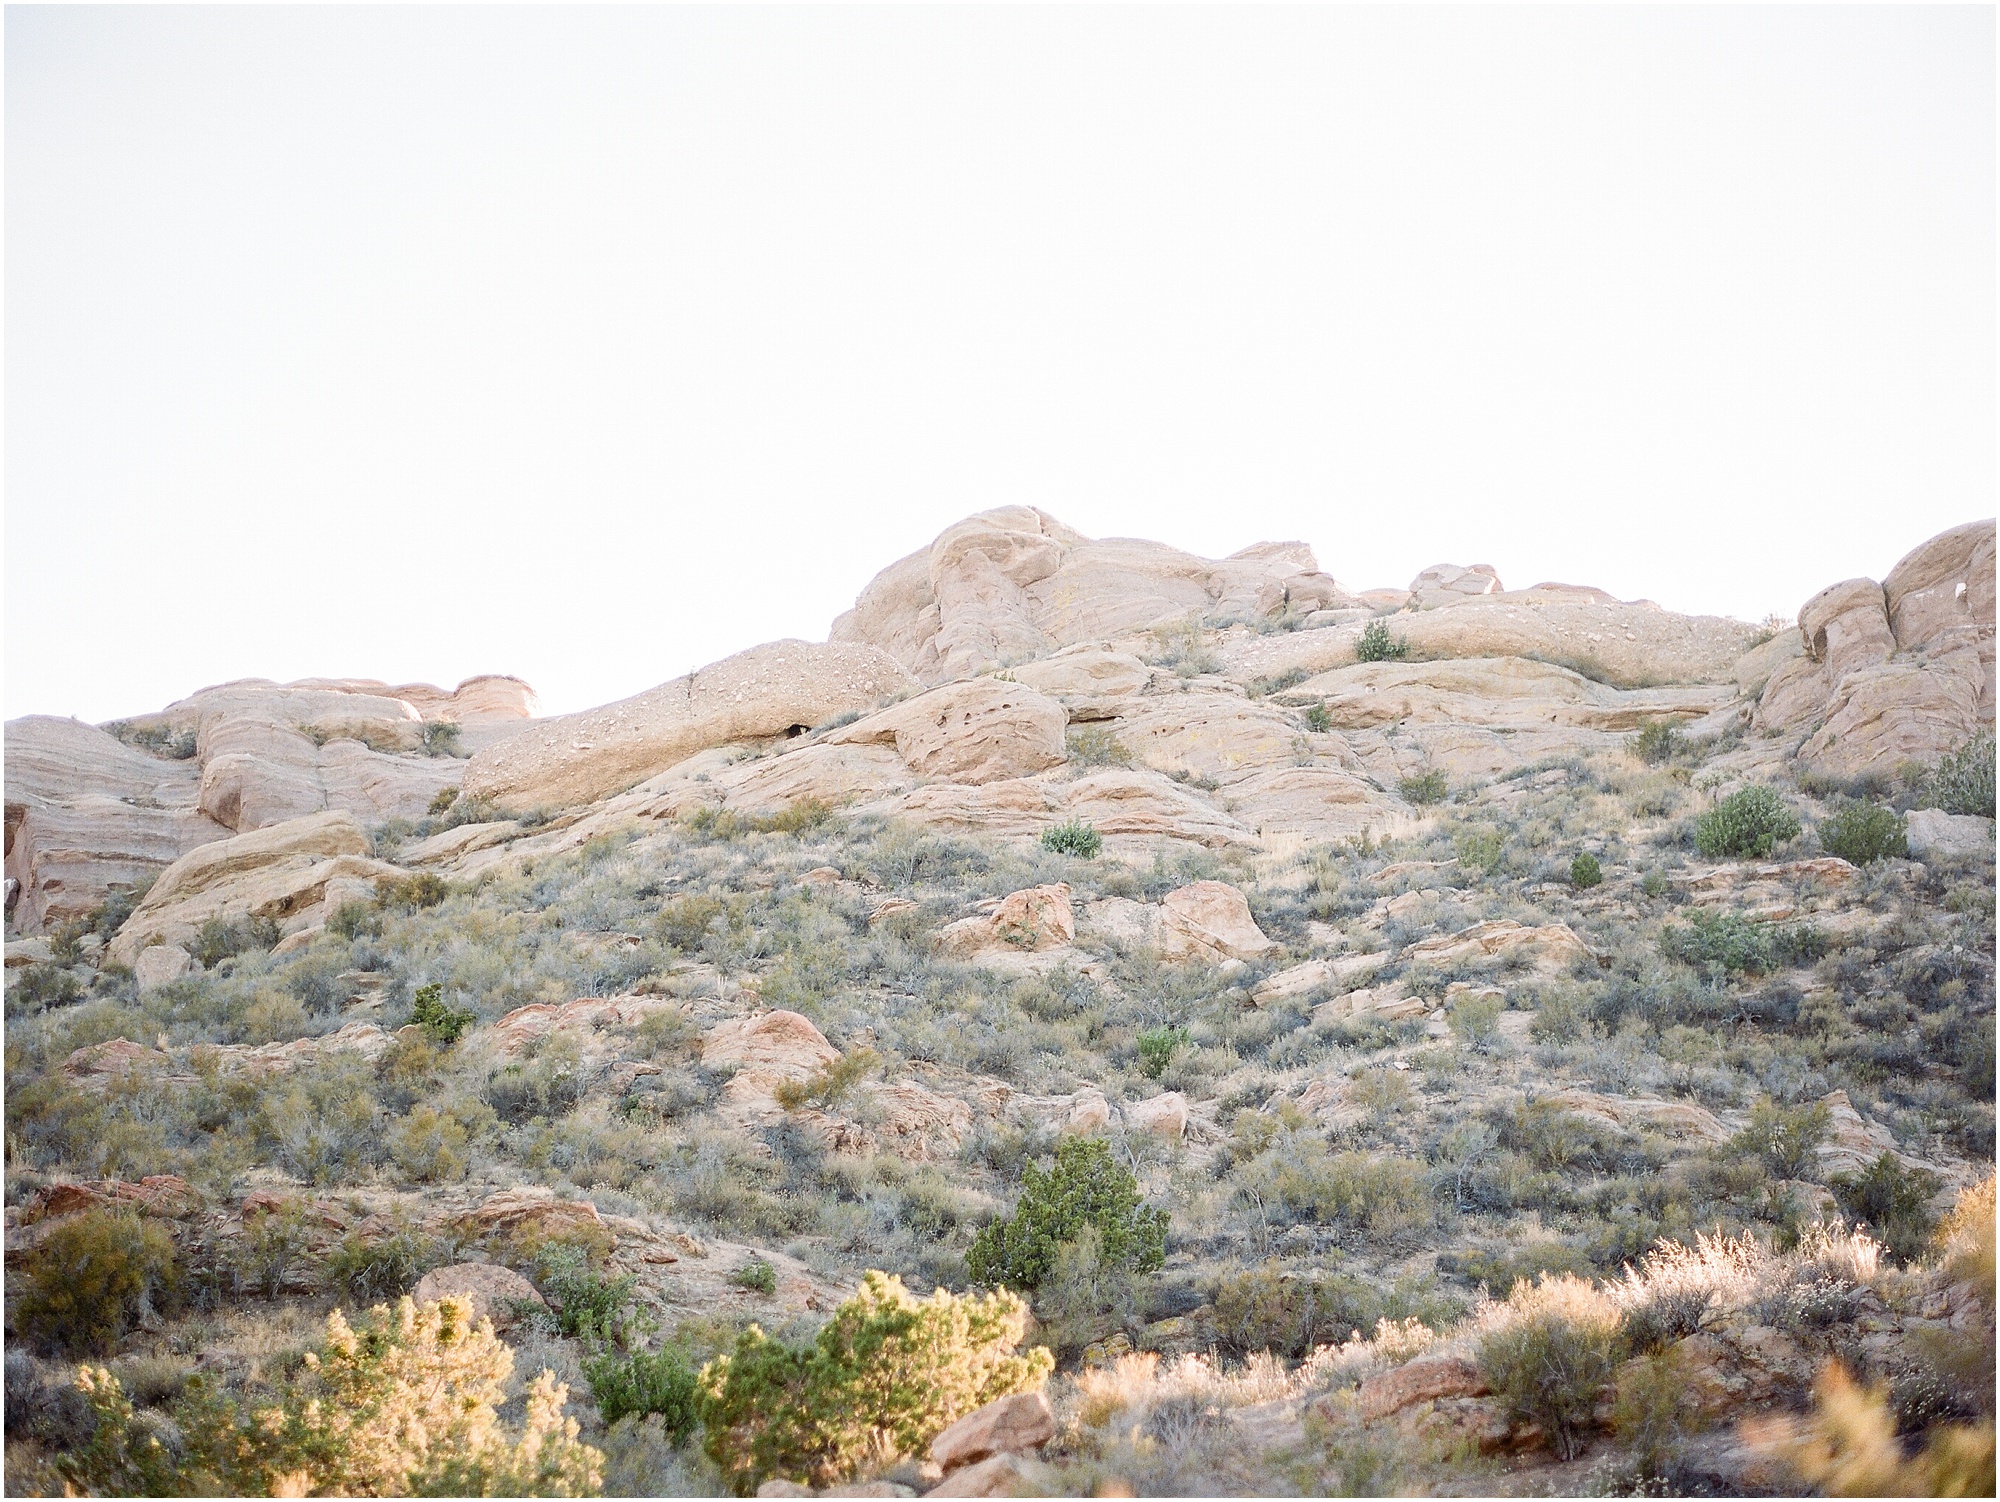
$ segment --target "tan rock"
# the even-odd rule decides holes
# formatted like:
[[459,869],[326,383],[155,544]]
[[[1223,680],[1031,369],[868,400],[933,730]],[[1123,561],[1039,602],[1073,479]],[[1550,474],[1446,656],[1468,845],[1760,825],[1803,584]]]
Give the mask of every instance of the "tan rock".
[[1421,572],[1411,583],[1410,591],[1419,609],[1428,610],[1459,603],[1466,599],[1501,593],[1502,586],[1496,570],[1489,565],[1479,564],[1468,568],[1446,563],[1433,565]]
[[52,946],[48,940],[40,938],[9,941],[5,944],[5,968],[10,971],[32,965],[51,963],[54,958]]
[[1009,1453],[1001,1453],[958,1469],[924,1495],[934,1497],[1000,1497],[1037,1494],[1042,1488],[1041,1479],[1049,1470],[1042,1463]]
[[1440,935],[1406,947],[1405,958],[1444,966],[1523,957],[1538,974],[1562,975],[1579,962],[1596,962],[1599,956],[1564,923],[1529,928],[1511,920],[1492,920],[1449,935]]
[[862,1091],[874,1131],[882,1145],[897,1156],[913,1163],[950,1160],[971,1134],[973,1123],[972,1109],[960,1100],[941,1094],[907,1079],[870,1084]]
[[1037,952],[1067,947],[1075,941],[1076,930],[1069,886],[1062,882],[1017,891],[1006,896],[991,915],[960,920],[939,931],[933,943],[940,954],[965,959],[987,952]]
[[1870,578],[1845,580],[1819,592],[1800,608],[1798,628],[1806,656],[1823,667],[1829,683],[1837,685],[1853,669],[1887,662],[1898,646],[1889,625],[1882,587]]
[[173,945],[154,945],[143,949],[136,958],[133,967],[137,989],[143,994],[187,975],[195,968],[193,961],[185,950]]
[[759,1497],[772,1498],[785,1498],[812,1497],[818,1494],[812,1488],[783,1478],[769,1478],[760,1484],[755,1495]]
[[85,1088],[103,1088],[110,1081],[123,1079],[131,1075],[165,1074],[173,1063],[166,1053],[121,1038],[75,1049],[64,1062],[63,1073],[74,1083]]
[[1658,719],[1692,719],[1726,705],[1736,696],[1735,684],[1654,689],[1621,689],[1594,682],[1569,669],[1518,657],[1484,657],[1426,662],[1374,662],[1336,669],[1304,682],[1278,696],[1285,703],[1322,702],[1334,729],[1369,729],[1395,724],[1441,723],[1509,728],[1559,727],[1625,733]]
[[1416,1404],[1446,1398],[1483,1397],[1492,1390],[1477,1365],[1466,1358],[1448,1355],[1422,1357],[1365,1380],[1357,1391],[1356,1404],[1360,1417],[1367,1422],[1379,1421]]
[[1039,692],[1056,698],[1116,698],[1138,694],[1150,682],[1154,669],[1137,657],[1099,644],[1083,644],[1064,649],[1039,660],[1022,663],[1008,670],[1005,676]]
[[633,697],[592,711],[540,721],[474,756],[465,773],[466,792],[491,799],[505,811],[572,806],[621,792],[707,748],[736,741],[781,738],[854,710],[866,710],[912,686],[908,675],[885,654],[861,644],[781,641],[754,648]]
[[1259,929],[1240,890],[1220,881],[1202,881],[1172,891],[1162,899],[1156,933],[1159,950],[1167,958],[1222,963],[1230,960],[1245,961],[1258,958],[1276,946]]
[[1406,995],[1393,987],[1380,989],[1360,988],[1323,1002],[1313,1008],[1312,1021],[1318,1025],[1370,1018],[1379,1021],[1395,1021],[1423,1015],[1430,1007],[1422,997]]
[[1111,1112],[1108,1100],[1101,1092],[1093,1088],[1087,1088],[1077,1092],[1071,1099],[1062,1123],[1063,1135],[1086,1135],[1106,1129],[1110,1124]]
[[1852,670],[1839,684],[1827,704],[1825,724],[1806,741],[1799,754],[1801,762],[1815,770],[1836,774],[1891,773],[1905,761],[1932,764],[1967,741],[1981,728],[1981,687],[1978,657],[1968,654],[1962,661],[1922,663],[1891,662]]
[[1967,627],[1993,627],[1995,620],[1995,525],[1990,519],[1953,528],[1921,544],[1894,567],[1884,581],[1885,603],[1897,645],[1906,650],[1926,647]]
[[1692,1138],[1710,1145],[1722,1145],[1733,1137],[1731,1129],[1706,1109],[1687,1101],[1670,1101],[1648,1096],[1614,1097],[1580,1089],[1564,1089],[1540,1097],[1573,1112],[1598,1119],[1625,1130],[1648,1130],[1674,1137]]
[[1160,1095],[1143,1101],[1129,1102],[1122,1108],[1127,1131],[1159,1136],[1172,1141],[1181,1141],[1186,1134],[1189,1116],[1187,1100],[1181,1092],[1165,1092]]
[[462,1231],[475,1237],[514,1232],[531,1225],[547,1233],[566,1231],[602,1231],[607,1229],[595,1206],[588,1201],[559,1200],[551,1190],[538,1186],[520,1186],[494,1193],[471,1210],[455,1218]]
[[498,1058],[517,1058],[534,1042],[558,1033],[582,1043],[581,1056],[585,1061],[599,1061],[610,1056],[620,1045],[612,1030],[633,1028],[657,1012],[679,1012],[683,1004],[669,997],[625,995],[609,997],[585,997],[566,1003],[538,1003],[514,1009],[473,1035],[472,1044]]
[[930,1458],[949,1472],[1000,1454],[1020,1454],[1036,1450],[1056,1436],[1055,1416],[1047,1399],[1040,1390],[1015,1394],[995,1400],[950,1424],[931,1441]]
[[1918,809],[1907,816],[1907,845],[1912,858],[1933,861],[1993,855],[1995,851],[1995,824],[1993,820],[1974,815],[1952,815],[1936,809]]
[[1323,958],[1309,960],[1269,976],[1253,989],[1252,998],[1257,1005],[1264,1006],[1299,997],[1333,984],[1335,979],[1331,960]]
[[918,774],[975,785],[1031,775],[1062,763],[1067,757],[1065,738],[1068,714],[1057,701],[1021,684],[983,677],[948,684],[833,732],[827,739],[833,745],[892,744],[905,763]]
[[367,857],[368,838],[351,813],[324,812],[201,846],[168,866],[111,942],[107,953],[114,962],[132,965],[142,949],[155,942],[180,943],[192,937],[207,919],[271,918],[290,930],[316,920],[328,882],[340,879],[372,880],[400,874],[399,868]]
[[809,1019],[789,1010],[772,1010],[718,1024],[702,1040],[702,1065],[710,1069],[734,1064],[741,1071],[756,1071],[787,1079],[802,1079],[841,1057]]
[[546,1307],[546,1300],[524,1276],[508,1268],[490,1263],[459,1263],[431,1270],[420,1279],[410,1295],[418,1305],[454,1297],[470,1301],[473,1320],[490,1319],[497,1333],[507,1333],[519,1320],[513,1306],[520,1301]]
[[1106,768],[1068,782],[1033,779],[1012,779],[976,787],[941,783],[922,787],[894,802],[895,814],[925,827],[1005,838],[1036,839],[1050,826],[1075,819],[1088,823],[1104,838],[1109,851],[1150,849],[1163,839],[1213,848],[1253,842],[1252,833],[1237,821],[1162,775],[1134,768]]

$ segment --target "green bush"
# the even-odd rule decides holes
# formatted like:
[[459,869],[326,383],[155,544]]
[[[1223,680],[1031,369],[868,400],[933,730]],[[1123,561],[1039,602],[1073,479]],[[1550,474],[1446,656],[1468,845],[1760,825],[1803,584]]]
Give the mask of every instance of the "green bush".
[[1593,888],[1602,882],[1602,868],[1597,858],[1589,852],[1581,852],[1572,860],[1569,875],[1572,886],[1580,890]]
[[1079,820],[1071,820],[1050,827],[1043,832],[1040,841],[1042,848],[1051,852],[1086,859],[1093,859],[1102,851],[1102,836],[1089,823]]
[[1695,836],[1698,851],[1708,858],[1768,856],[1777,846],[1799,835],[1802,824],[1770,786],[1753,785],[1739,789],[1697,817]]
[[1939,808],[1950,814],[1995,816],[1995,734],[1989,730],[1977,735],[1957,751],[1945,757],[1920,780],[1918,806]]
[[1488,825],[1476,825],[1460,830],[1454,839],[1454,851],[1457,859],[1468,869],[1484,873],[1489,872],[1499,865],[1504,851],[1504,839],[1501,829]]
[[1505,1005],[1499,997],[1476,994],[1462,995],[1453,1002],[1447,1012],[1450,1028],[1469,1046],[1480,1052],[1488,1050],[1497,1039],[1499,1019]]
[[1670,720],[1655,720],[1649,722],[1634,736],[1629,744],[1634,755],[1649,765],[1660,765],[1671,761],[1686,753],[1690,744],[1686,735]]
[[428,1272],[450,1260],[450,1250],[440,1239],[406,1223],[395,1226],[389,1234],[367,1239],[352,1231],[345,1235],[326,1259],[325,1272],[329,1283],[353,1307],[368,1307],[404,1295]]
[[107,1353],[142,1316],[174,1297],[180,1282],[173,1238],[165,1228],[128,1210],[96,1209],[59,1220],[28,1257],[13,1318],[22,1335],[46,1348],[75,1355]]
[[1941,1184],[1937,1175],[1920,1168],[1907,1167],[1886,1150],[1868,1168],[1858,1173],[1835,1176],[1828,1182],[1843,1210],[1866,1226],[1900,1261],[1913,1261],[1927,1249],[1938,1221],[1929,1207]]
[[1828,853],[1858,866],[1886,857],[1902,857],[1907,855],[1905,818],[1893,808],[1858,801],[1845,803],[1819,825],[1818,832],[1821,845]]
[[456,723],[447,721],[431,721],[423,724],[421,734],[422,749],[428,757],[457,757],[460,753],[462,728]]
[[378,906],[386,910],[414,911],[438,907],[449,894],[449,888],[443,877],[434,872],[422,871],[402,877],[383,878],[376,882],[376,899]]
[[1771,967],[1774,958],[1770,929],[1732,911],[1692,911],[1686,924],[1668,924],[1662,929],[1658,943],[1663,955],[1705,971],[1761,973]]
[[1818,1149],[1831,1133],[1831,1111],[1823,1101],[1790,1108],[1782,1107],[1767,1098],[1756,1103],[1744,1128],[1730,1141],[1731,1150],[1761,1159],[1774,1176],[1781,1179],[1804,1179],[1817,1177]]
[[1449,791],[1447,779],[1442,771],[1434,769],[1400,779],[1398,786],[1399,793],[1408,802],[1415,805],[1432,805],[1443,801]]
[[1335,728],[1332,714],[1322,701],[1305,707],[1303,716],[1307,730],[1314,733],[1329,733]]
[[669,1348],[653,1354],[620,1355],[609,1351],[584,1362],[582,1368],[603,1422],[607,1428],[628,1415],[662,1415],[664,1432],[676,1448],[685,1444],[699,1425],[699,1389],[696,1374],[679,1351]]
[[572,1244],[556,1243],[544,1247],[536,1258],[536,1283],[549,1302],[546,1308],[521,1300],[520,1314],[561,1336],[624,1346],[636,1327],[632,1314],[637,1277],[607,1278],[592,1267],[586,1249]]
[[1519,1285],[1486,1319],[1477,1344],[1476,1358],[1494,1392],[1516,1420],[1541,1424],[1561,1459],[1574,1459],[1593,1430],[1600,1389],[1611,1383],[1622,1353],[1618,1306],[1593,1283],[1570,1275],[1558,1275]]
[[419,987],[415,993],[410,1020],[411,1024],[422,1028],[434,1043],[442,1047],[450,1047],[476,1023],[476,1015],[471,1009],[452,1009],[443,1002],[441,984],[432,983]]
[[942,1289],[923,1301],[909,1294],[895,1277],[870,1270],[857,1293],[838,1308],[809,1344],[796,1346],[770,1338],[754,1324],[738,1337],[733,1348],[704,1367],[698,1378],[705,1450],[736,1494],[749,1495],[775,1476],[823,1487],[848,1479],[864,1462],[921,1454],[935,1436],[958,1418],[1000,1397],[1041,1387],[1054,1365],[1046,1349],[1016,1350],[1026,1331],[1027,1308],[1018,1297],[1002,1289],[987,1295],[955,1296]]
[[189,945],[190,955],[205,969],[211,969],[222,960],[253,949],[269,950],[282,936],[279,926],[274,919],[254,917],[226,921],[219,917],[210,917],[201,926]]
[[1187,1028],[1179,1025],[1171,1025],[1145,1030],[1138,1035],[1137,1044],[1142,1072],[1149,1078],[1156,1079],[1162,1075],[1179,1049],[1185,1045],[1188,1039]]
[[1213,1305],[1216,1332],[1223,1342],[1245,1356],[1266,1350],[1290,1358],[1303,1357],[1319,1346],[1338,1343],[1354,1331],[1371,1328],[1382,1313],[1384,1301],[1380,1293],[1360,1278],[1328,1274],[1306,1275],[1291,1273],[1272,1263],[1227,1274],[1217,1288]]
[[1032,1162],[1024,1168],[1022,1190],[1013,1216],[992,1221],[979,1232],[967,1254],[967,1267],[975,1284],[1037,1288],[1052,1268],[1058,1248],[1088,1226],[1097,1230],[1104,1264],[1140,1272],[1156,1271],[1164,1261],[1167,1217],[1164,1211],[1142,1205],[1135,1175],[1112,1157],[1108,1144],[1098,1139],[1070,1138],[1057,1145],[1054,1166],[1046,1171]]
[[864,1080],[882,1064],[881,1054],[863,1046],[820,1065],[808,1079],[781,1081],[774,1090],[774,1097],[779,1105],[789,1112],[811,1104],[827,1110],[836,1107]]
[[1386,623],[1376,620],[1364,626],[1356,641],[1356,655],[1359,662],[1369,662],[1407,659],[1410,649],[1407,640],[1391,636]]
[[769,1295],[775,1292],[777,1284],[775,1268],[768,1262],[758,1258],[743,1266],[730,1275],[730,1281],[735,1285],[760,1294]]

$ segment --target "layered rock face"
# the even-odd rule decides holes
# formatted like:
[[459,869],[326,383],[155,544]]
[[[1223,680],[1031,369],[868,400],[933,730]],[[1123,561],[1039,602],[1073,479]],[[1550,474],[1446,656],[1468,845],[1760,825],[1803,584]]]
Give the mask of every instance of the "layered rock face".
[[307,680],[285,686],[251,679],[205,689],[160,711],[103,728],[45,716],[24,717],[6,725],[6,868],[9,911],[21,932],[36,932],[89,915],[116,889],[130,890],[201,845],[327,810],[345,811],[370,824],[421,815],[440,791],[457,785],[465,763],[450,756],[423,755],[427,726],[445,724],[461,749],[498,741],[524,725],[535,706],[532,691],[518,679],[491,676],[468,680],[452,693],[429,685],[392,686],[371,680]]
[[1800,607],[1798,630],[1800,655],[1770,676],[1757,701],[1752,724],[1772,734],[1806,731],[1799,758],[1812,769],[1840,775],[1893,774],[1904,762],[1931,763],[1994,722],[1995,640],[1995,527],[1991,521],[1957,527],[1928,541],[1901,560],[1880,584],[1864,577],[1829,586]]

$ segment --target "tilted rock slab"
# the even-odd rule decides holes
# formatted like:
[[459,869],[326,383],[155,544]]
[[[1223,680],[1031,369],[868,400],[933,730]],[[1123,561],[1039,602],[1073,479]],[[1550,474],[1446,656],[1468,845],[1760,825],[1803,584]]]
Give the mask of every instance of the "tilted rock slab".
[[761,741],[798,733],[848,712],[873,710],[887,697],[908,692],[916,683],[888,654],[860,643],[812,644],[786,639],[754,648],[627,699],[582,713],[543,720],[475,756],[465,772],[465,790],[512,812],[580,805],[624,791],[704,749],[738,741]]

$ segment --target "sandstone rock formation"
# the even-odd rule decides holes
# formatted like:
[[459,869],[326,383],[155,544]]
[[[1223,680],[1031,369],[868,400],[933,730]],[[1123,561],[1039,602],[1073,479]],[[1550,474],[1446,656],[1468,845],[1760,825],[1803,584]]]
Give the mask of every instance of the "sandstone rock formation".
[[1056,1435],[1055,1416],[1046,1397],[1039,1390],[1011,1395],[992,1401],[946,1427],[930,1443],[930,1458],[949,1472],[999,1454],[1019,1454],[1037,1450]]
[[470,1301],[473,1320],[490,1319],[497,1333],[506,1334],[519,1320],[514,1308],[520,1304],[543,1305],[547,1303],[527,1278],[509,1268],[491,1263],[459,1263],[427,1271],[410,1294],[419,1305],[453,1296]]
[[864,645],[779,641],[748,650],[633,697],[595,710],[545,720],[474,756],[465,774],[465,790],[511,811],[565,807],[619,793],[707,748],[743,741],[766,741],[795,735],[844,714],[868,710],[914,686],[909,677],[888,655]]
[[939,930],[934,943],[938,953],[960,959],[988,952],[1036,952],[1067,947],[1075,941],[1076,932],[1070,887],[1060,882],[1010,893],[991,914],[962,920]]

